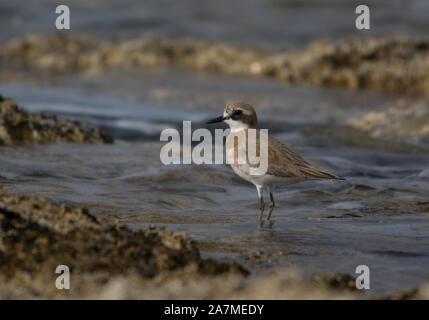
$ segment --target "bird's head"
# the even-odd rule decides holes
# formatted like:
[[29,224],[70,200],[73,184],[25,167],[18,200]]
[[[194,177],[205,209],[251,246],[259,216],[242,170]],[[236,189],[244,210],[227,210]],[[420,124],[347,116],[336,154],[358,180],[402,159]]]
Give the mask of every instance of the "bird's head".
[[241,103],[236,103],[226,106],[224,110],[223,115],[219,117],[209,121],[206,123],[211,123],[224,122],[228,124],[232,132],[234,132],[250,128],[257,128],[257,118],[256,113],[252,106],[248,104],[240,102]]

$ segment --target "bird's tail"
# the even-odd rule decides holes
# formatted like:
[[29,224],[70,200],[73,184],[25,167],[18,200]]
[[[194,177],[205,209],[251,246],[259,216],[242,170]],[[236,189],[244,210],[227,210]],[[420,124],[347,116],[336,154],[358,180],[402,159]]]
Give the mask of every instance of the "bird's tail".
[[305,176],[311,178],[309,179],[324,180],[345,180],[345,178],[340,177],[333,174],[323,169],[315,167],[311,165],[301,168],[301,171],[305,173]]

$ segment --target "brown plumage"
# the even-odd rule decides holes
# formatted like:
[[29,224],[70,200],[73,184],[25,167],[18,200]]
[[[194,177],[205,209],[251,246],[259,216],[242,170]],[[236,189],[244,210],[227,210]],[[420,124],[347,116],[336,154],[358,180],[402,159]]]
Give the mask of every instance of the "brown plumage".
[[[268,136],[268,166],[266,174],[286,178],[302,178],[302,180],[343,180],[343,179],[320,168],[314,166],[307,162],[299,155],[282,143],[270,136]],[[227,138],[226,145],[225,144],[226,150],[234,150],[233,157],[230,158],[230,162],[233,167],[242,168],[244,164],[240,164],[238,155],[241,150],[247,154],[248,143],[252,143],[252,138],[249,138],[248,129],[244,129],[247,145],[240,145],[239,134],[235,133],[230,133]],[[262,134],[259,129],[256,129],[256,155],[260,157],[260,135]],[[247,161],[246,165],[256,168],[259,164],[253,164]],[[249,174],[249,178],[253,175]]]
[[315,180],[313,179],[343,180],[343,179],[322,169],[316,167],[305,161],[304,159],[289,148],[274,138],[270,136],[268,138],[268,153],[269,151],[268,169],[267,173],[271,175],[282,177],[294,177]]

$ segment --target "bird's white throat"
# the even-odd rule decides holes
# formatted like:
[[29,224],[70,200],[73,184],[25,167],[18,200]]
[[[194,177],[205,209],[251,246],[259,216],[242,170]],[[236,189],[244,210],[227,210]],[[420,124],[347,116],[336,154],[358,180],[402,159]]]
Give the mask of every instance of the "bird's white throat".
[[240,121],[237,121],[230,119],[223,121],[228,124],[231,130],[231,132],[237,132],[243,130],[245,130],[249,128],[249,125]]

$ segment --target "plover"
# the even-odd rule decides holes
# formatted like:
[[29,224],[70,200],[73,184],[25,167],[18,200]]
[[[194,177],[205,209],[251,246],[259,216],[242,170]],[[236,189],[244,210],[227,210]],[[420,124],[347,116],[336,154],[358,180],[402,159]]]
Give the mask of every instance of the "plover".
[[[307,162],[300,156],[279,141],[270,136],[265,140],[262,139],[264,134],[258,127],[257,115],[253,107],[245,103],[234,103],[225,108],[222,116],[207,122],[208,123],[224,122],[228,124],[231,130],[226,140],[225,151],[226,149],[226,157],[234,172],[244,179],[254,184],[257,190],[260,208],[258,220],[261,221],[264,213],[265,205],[263,194],[264,189],[268,189],[270,200],[267,217],[269,221],[275,205],[272,191],[274,186],[279,185],[288,185],[307,180],[344,180],[344,179],[312,165]],[[248,145],[255,144],[258,151],[261,141],[268,141],[268,145],[266,149],[268,163],[263,174],[252,174],[250,170],[255,163],[249,162],[247,156],[244,164],[238,161],[238,155],[244,153],[248,153]],[[236,137],[244,135],[247,139],[247,143],[238,143]],[[250,129],[254,129],[255,134],[250,134]],[[261,154],[265,148],[261,148]]]

